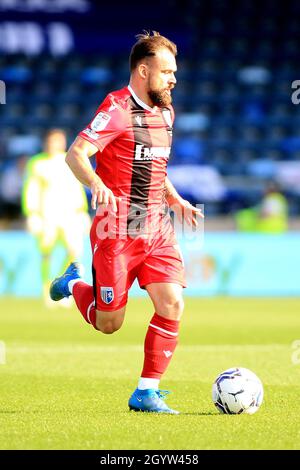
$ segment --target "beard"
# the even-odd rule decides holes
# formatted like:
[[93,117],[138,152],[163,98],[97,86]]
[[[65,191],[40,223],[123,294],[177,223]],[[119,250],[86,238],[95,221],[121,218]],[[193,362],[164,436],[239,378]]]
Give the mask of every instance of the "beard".
[[167,90],[155,90],[151,89],[148,91],[148,95],[154,106],[163,107],[170,105],[172,102],[172,97],[165,91]]

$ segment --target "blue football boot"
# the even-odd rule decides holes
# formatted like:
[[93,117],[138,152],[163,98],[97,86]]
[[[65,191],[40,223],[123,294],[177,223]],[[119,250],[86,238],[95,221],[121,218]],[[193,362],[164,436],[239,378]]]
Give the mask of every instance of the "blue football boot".
[[171,414],[179,414],[179,412],[172,409],[167,406],[163,400],[169,392],[167,391],[150,389],[142,390],[136,389],[131,396],[128,403],[130,410],[146,412],[166,413]]
[[58,301],[62,299],[71,295],[68,286],[69,281],[76,279],[81,278],[82,268],[81,264],[76,262],[72,262],[68,267],[63,275],[57,278],[51,283],[50,290],[50,296],[53,301]]

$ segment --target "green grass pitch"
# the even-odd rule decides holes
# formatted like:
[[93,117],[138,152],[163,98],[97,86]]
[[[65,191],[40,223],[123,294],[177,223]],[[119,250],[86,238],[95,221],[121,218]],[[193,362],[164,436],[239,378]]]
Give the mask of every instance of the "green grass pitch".
[[[300,299],[234,299],[224,298],[206,299],[186,298],[186,307],[182,323],[179,346],[160,386],[173,392],[168,398],[168,404],[182,412],[177,416],[128,412],[127,404],[128,398],[135,387],[141,370],[143,355],[143,341],[152,310],[149,299],[130,299],[125,322],[121,330],[113,335],[103,335],[86,324],[75,308],[47,310],[39,300],[0,298],[0,339],[6,346],[6,363],[0,365],[0,449],[9,449],[182,449],[300,449]],[[265,397],[261,409],[254,415],[221,416],[211,402],[211,386],[216,376],[222,371],[233,366],[242,366],[253,370],[261,379],[264,385]]]

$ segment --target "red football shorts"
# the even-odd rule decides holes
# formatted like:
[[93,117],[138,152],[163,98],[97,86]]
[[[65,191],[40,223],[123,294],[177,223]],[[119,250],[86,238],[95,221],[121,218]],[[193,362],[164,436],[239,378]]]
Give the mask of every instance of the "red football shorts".
[[128,298],[128,291],[137,277],[141,289],[151,283],[158,283],[162,282],[173,283],[186,287],[182,256],[173,229],[169,231],[168,236],[157,234],[150,237],[138,236],[134,238],[129,237],[123,238],[111,238],[99,239],[96,234],[95,226],[97,222],[95,220],[91,230],[91,244],[93,255],[93,281],[96,310],[111,311],[117,310],[126,305]]

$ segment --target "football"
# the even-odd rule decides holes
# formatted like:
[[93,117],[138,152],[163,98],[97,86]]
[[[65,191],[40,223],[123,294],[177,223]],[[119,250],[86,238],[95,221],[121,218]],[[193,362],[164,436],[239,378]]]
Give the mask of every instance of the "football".
[[215,405],[220,412],[224,414],[240,414],[242,413],[253,414],[258,410],[262,403],[263,399],[263,385],[259,378],[251,371],[245,368],[239,367],[226,370],[218,376],[213,384],[212,391],[212,398]]

